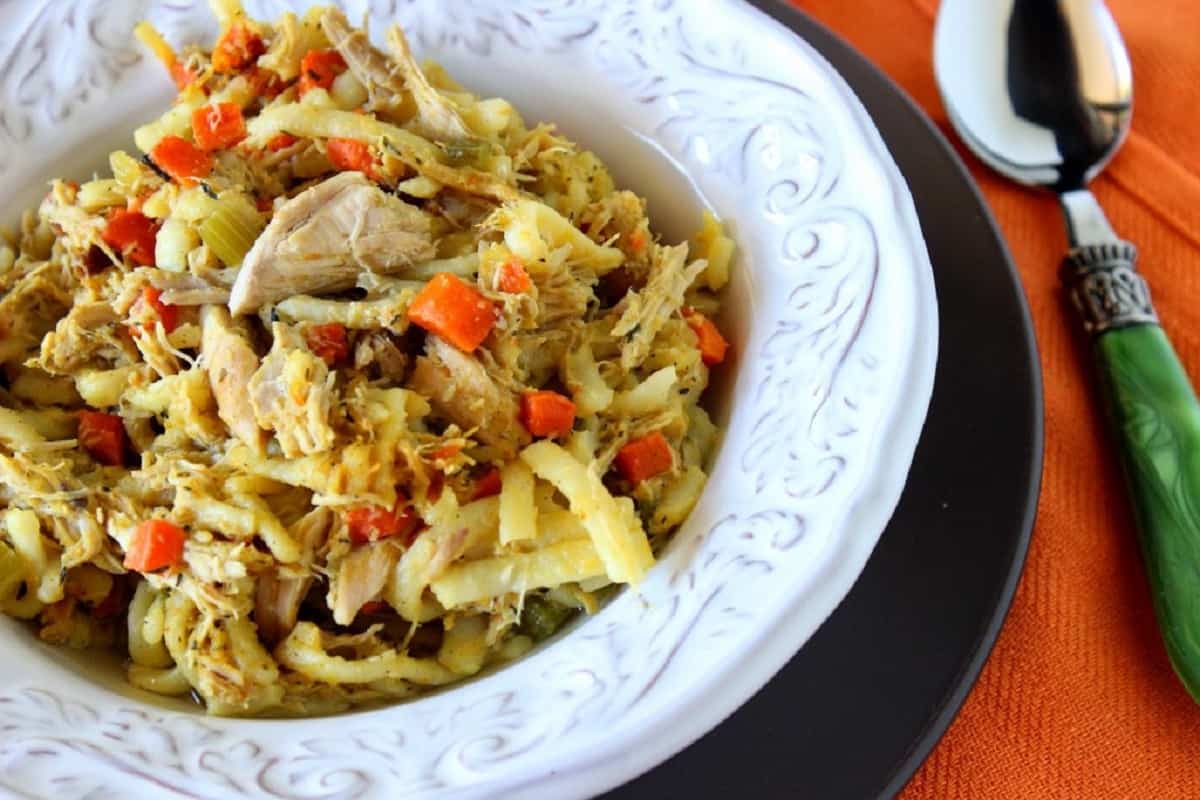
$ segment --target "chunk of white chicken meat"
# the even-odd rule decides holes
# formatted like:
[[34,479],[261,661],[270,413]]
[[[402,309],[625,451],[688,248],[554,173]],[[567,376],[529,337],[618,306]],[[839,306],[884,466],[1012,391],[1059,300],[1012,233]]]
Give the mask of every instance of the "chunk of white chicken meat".
[[297,294],[318,294],[352,288],[363,271],[389,275],[434,256],[430,219],[418,209],[384,192],[358,172],[344,172],[304,191],[280,206],[245,258],[231,292],[229,308],[234,315],[253,313],[260,308]]
[[333,404],[335,375],[330,372],[324,361],[309,351],[297,330],[291,326],[277,322],[272,327],[273,343],[272,348],[248,383],[249,396],[259,428],[274,432],[283,455],[290,458],[327,451],[332,446],[335,435],[328,419]]
[[475,436],[480,442],[495,447],[504,458],[514,458],[519,448],[531,440],[519,419],[519,404],[514,393],[496,381],[478,359],[460,351],[437,336],[431,335],[427,337],[425,355],[417,359],[408,384],[411,389],[428,398],[434,410],[441,416],[465,429],[477,428]]
[[250,400],[249,383],[259,367],[259,359],[248,341],[239,331],[225,308],[218,306],[204,306],[201,312],[201,356],[217,406],[218,416],[235,436],[257,452],[262,450],[265,438]]
[[312,561],[312,554],[326,540],[335,517],[328,507],[319,507],[312,510],[293,525],[290,532],[301,545],[304,553],[297,565],[263,573],[257,581],[254,618],[259,634],[263,640],[272,645],[284,639],[295,626],[301,603],[311,587],[314,577],[305,565]]
[[648,356],[656,336],[673,314],[681,308],[686,290],[705,269],[708,263],[701,258],[687,265],[688,244],[684,243],[671,247],[655,245],[648,281],[642,289],[630,291],[614,310],[620,314],[611,334],[625,339],[621,349],[621,367],[627,371],[637,368]]
[[401,554],[401,547],[393,540],[386,539],[358,547],[342,560],[337,571],[332,578],[327,600],[335,622],[340,625],[349,625],[364,604],[378,596],[384,588]]
[[372,46],[364,33],[351,27],[342,13],[334,8],[323,13],[321,21],[323,30],[359,81],[365,85],[374,103],[387,103],[407,90],[413,98],[418,112],[414,127],[423,135],[433,140],[450,141],[472,138],[472,134],[452,102],[433,87],[415,60],[403,30],[394,25],[387,36],[393,62]]
[[460,141],[474,137],[453,102],[432,86],[415,59],[403,30],[397,24],[390,28],[387,36],[390,53],[404,77],[405,85],[413,97],[418,109],[416,124],[418,132],[430,139],[441,141]]

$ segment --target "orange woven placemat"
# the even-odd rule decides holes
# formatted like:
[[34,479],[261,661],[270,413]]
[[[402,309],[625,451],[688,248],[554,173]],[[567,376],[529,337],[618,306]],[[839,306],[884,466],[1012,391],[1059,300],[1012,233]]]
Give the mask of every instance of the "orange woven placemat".
[[[1061,216],[1052,197],[1011,186],[985,169],[960,147],[1000,224],[1018,266],[1032,310],[1045,380],[1046,450],[1040,511],[1025,571],[1010,614],[991,657],[956,721],[904,792],[904,798],[1200,798],[1200,711],[1175,679],[1158,638],[1128,507],[1092,389],[1087,350],[1062,302],[1055,271],[1067,245]],[[1093,187],[1118,233],[1139,245],[1142,269],[1152,287],[1161,319],[1195,382],[1200,375],[1200,64],[1200,4],[1192,0],[1113,0],[1108,4],[1125,36],[1133,64],[1136,105],[1132,133],[1120,154]],[[937,0],[793,0],[801,8],[843,36],[897,81],[949,136],[951,132],[932,74],[932,38]]]

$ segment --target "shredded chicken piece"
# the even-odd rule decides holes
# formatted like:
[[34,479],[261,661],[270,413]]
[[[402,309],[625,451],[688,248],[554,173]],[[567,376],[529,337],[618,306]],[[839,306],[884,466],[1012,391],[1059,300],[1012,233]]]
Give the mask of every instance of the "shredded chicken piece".
[[418,573],[421,583],[427,586],[443,574],[450,565],[464,554],[470,543],[467,529],[461,528],[437,539],[435,548],[431,556]]
[[515,395],[492,378],[479,360],[460,351],[436,336],[430,335],[427,339],[425,356],[418,358],[409,381],[409,388],[429,398],[432,406],[443,417],[465,429],[477,428],[475,435],[480,441],[493,446],[506,458],[511,458],[530,438],[518,419],[519,406]]
[[413,56],[406,36],[400,26],[394,24],[388,32],[388,42],[392,57],[397,64],[404,77],[405,85],[411,93],[418,108],[417,128],[420,133],[434,140],[449,141],[469,139],[473,136],[452,102],[431,85]]
[[387,57],[373,46],[363,31],[351,28],[345,16],[339,9],[330,8],[321,15],[321,26],[333,46],[345,60],[350,71],[368,90],[369,106],[373,108],[393,108],[400,105],[405,87],[403,78],[388,61]]
[[162,291],[161,302],[175,306],[224,305],[229,302],[230,291],[227,287],[215,285],[202,278],[188,274],[170,272],[163,270],[157,270],[150,276],[150,285]]
[[[277,569],[263,574],[258,581],[254,617],[260,636],[269,644],[276,644],[287,636],[295,625],[300,605],[312,584],[313,577],[312,573],[292,574]],[[319,507],[312,510],[292,526],[290,533],[301,545],[303,549],[300,565],[311,564],[314,551],[323,543],[332,527],[334,514],[326,507]]]
[[334,376],[324,362],[309,351],[296,329],[282,323],[274,323],[273,328],[274,344],[247,386],[258,425],[265,430],[274,431],[284,456],[289,458],[326,451],[333,445],[334,433],[328,420],[334,397]]
[[264,447],[264,435],[258,424],[248,391],[250,382],[259,366],[258,357],[244,336],[236,330],[228,312],[220,306],[205,306],[201,312],[202,337],[201,355],[217,405],[218,416],[238,438],[257,452]]
[[360,337],[356,345],[354,355],[354,369],[367,371],[373,367],[380,379],[392,384],[398,384],[403,380],[409,364],[409,356],[399,346],[394,336],[386,331],[371,331]]
[[328,598],[328,605],[332,609],[334,621],[341,626],[350,624],[363,604],[375,598],[384,588],[401,554],[401,548],[394,540],[386,539],[381,541],[358,547],[342,560],[338,570],[331,583]]
[[384,192],[358,172],[344,172],[304,191],[281,206],[245,258],[231,293],[229,308],[234,315],[252,313],[261,307],[298,294],[316,294],[352,288],[362,271],[391,274],[434,255],[429,218],[418,209]]
[[586,208],[580,221],[581,226],[595,242],[605,243],[616,237],[615,246],[619,247],[626,256],[624,266],[639,283],[648,269],[652,248],[648,246],[652,240],[644,200],[629,190],[618,190],[593,203]]
[[73,254],[80,255],[86,253],[93,245],[101,248],[115,261],[120,261],[119,256],[104,242],[101,234],[104,224],[103,218],[89,213],[77,205],[77,189],[72,185],[58,179],[52,183],[50,191],[39,208],[39,215],[43,221],[61,232],[60,239]]
[[133,341],[145,362],[160,376],[176,375],[180,370],[180,359],[188,360],[186,356],[171,344],[163,327],[158,324],[151,327],[134,328]]
[[75,370],[91,365],[98,361],[112,365],[127,354],[132,346],[119,339],[112,326],[121,319],[110,302],[99,301],[77,303],[42,340],[40,354],[35,364],[51,374],[70,374]]
[[33,269],[16,283],[0,300],[0,364],[16,360],[22,357],[46,335],[71,307],[71,296],[61,281],[61,269],[50,261]]
[[190,542],[184,556],[192,579],[186,589],[196,604],[212,613],[224,616],[246,616],[253,607],[255,585],[254,574],[276,567],[272,557],[246,542],[231,542],[215,539],[209,542]]
[[685,292],[707,265],[705,260],[699,259],[685,266],[689,246],[685,243],[671,247],[656,246],[648,282],[643,289],[629,292],[613,311],[621,313],[612,330],[612,336],[627,338],[621,349],[621,367],[626,370],[632,370],[641,365],[649,354],[655,338],[668,319],[682,306]]
[[119,571],[119,560],[106,550],[111,544],[93,513],[77,510],[68,517],[55,517],[51,519],[51,527],[59,544],[65,549],[62,555],[62,566],[67,569],[85,563],[95,563],[112,572]]
[[185,604],[186,614],[168,613],[168,619],[177,622],[169,626],[164,637],[169,651],[192,685],[205,701],[209,712],[224,715],[250,714],[260,712],[277,704],[283,696],[278,667],[254,634],[253,627],[247,619],[216,616],[203,609],[196,609],[188,599],[174,592],[168,601],[168,605]]

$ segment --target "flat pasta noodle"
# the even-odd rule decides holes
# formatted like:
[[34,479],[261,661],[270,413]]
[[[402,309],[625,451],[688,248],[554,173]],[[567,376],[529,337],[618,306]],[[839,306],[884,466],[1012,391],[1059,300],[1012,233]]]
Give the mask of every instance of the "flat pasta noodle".
[[458,676],[470,676],[480,671],[486,662],[489,654],[487,635],[489,624],[488,617],[481,615],[456,618],[445,631],[442,643],[437,655],[437,661]]
[[299,295],[291,297],[279,303],[276,308],[279,317],[288,321],[318,324],[336,323],[352,330],[384,329],[402,334],[408,327],[406,312],[417,291],[411,288],[402,290],[392,296],[368,301],[343,301]]
[[77,392],[89,406],[100,408],[115,406],[131,386],[133,378],[140,371],[136,365],[99,370],[87,369],[79,371],[74,377]]
[[36,513],[27,509],[10,509],[4,514],[9,541],[27,566],[27,577],[38,600],[43,603],[51,603],[61,599],[63,593],[61,568],[47,551],[46,542],[41,533],[41,524]]
[[636,517],[624,512],[597,476],[560,446],[548,440],[529,445],[520,455],[538,476],[552,484],[568,499],[572,512],[582,521],[604,563],[607,573],[612,580],[627,583],[638,583],[654,561],[647,538]]
[[192,691],[192,686],[184,672],[177,667],[159,668],[133,663],[128,665],[126,673],[129,683],[139,689],[156,694],[174,697],[185,695]]
[[605,411],[614,400],[614,392],[604,379],[600,372],[588,343],[582,343],[565,356],[565,365],[566,383],[571,391],[578,413],[584,416],[589,416]]
[[520,461],[514,461],[504,465],[500,472],[501,482],[501,491],[499,497],[499,540],[501,544],[537,538],[537,511],[534,501],[534,475],[527,465]]
[[349,659],[327,653],[323,647],[320,629],[312,623],[299,622],[277,651],[280,663],[311,679],[331,683],[361,684],[388,679],[399,679],[427,686],[436,686],[451,682],[457,677],[454,673],[434,660],[413,658],[392,650],[357,659]]
[[164,642],[166,609],[163,596],[157,593],[144,581],[139,581],[127,612],[127,638],[129,655],[134,665],[151,669],[165,669],[174,667],[174,661]]
[[455,608],[507,593],[523,593],[534,589],[550,587],[605,575],[605,566],[592,542],[586,539],[574,539],[551,544],[533,552],[503,556],[464,563],[450,568],[430,585],[434,594],[446,608]]
[[646,416],[665,409],[670,401],[671,393],[677,382],[677,374],[674,366],[666,366],[654,372],[634,387],[616,395],[608,409],[611,413],[631,417]]
[[292,539],[282,524],[260,500],[244,496],[240,498],[241,504],[216,500],[207,494],[200,495],[183,487],[176,491],[175,504],[175,513],[195,526],[221,531],[231,537],[249,539],[260,537],[280,562],[289,563],[296,561],[300,554],[298,543]]
[[431,581],[446,568],[449,562],[470,551],[491,545],[496,539],[499,520],[499,497],[490,497],[460,506],[454,505],[453,509],[424,532],[400,558],[385,590],[385,597],[401,617],[412,622],[424,622],[441,614],[442,608],[436,603],[430,603],[424,593]]

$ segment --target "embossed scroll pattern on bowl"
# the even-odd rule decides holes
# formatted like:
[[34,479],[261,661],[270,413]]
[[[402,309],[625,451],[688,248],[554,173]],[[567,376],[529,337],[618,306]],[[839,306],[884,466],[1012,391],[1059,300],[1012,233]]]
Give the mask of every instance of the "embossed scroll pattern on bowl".
[[[743,702],[804,642],[850,588],[898,499],[928,403],[936,342],[936,314],[929,266],[907,190],[861,106],[815,52],[761,14],[730,0],[711,0],[701,15],[693,4],[666,0],[495,0],[352,0],[341,4],[354,19],[366,15],[376,36],[394,19],[404,23],[418,49],[443,61],[467,84],[491,74],[583,89],[552,102],[594,103],[603,124],[632,131],[681,166],[718,214],[732,222],[741,254],[727,322],[736,335],[736,376],[726,386],[726,437],[703,500],[645,583],[517,664],[448,691],[390,708],[305,722],[219,720],[156,705],[89,683],[11,625],[12,663],[0,666],[0,785],[22,796],[67,798],[132,796],[342,798],[428,793],[459,796],[591,793],[626,779],[689,743]],[[0,178],[9,186],[34,186],[102,130],[129,128],[152,84],[165,99],[165,84],[128,36],[134,21],[147,16],[174,42],[199,41],[216,32],[207,10],[185,1],[114,3],[103,0],[0,1]],[[292,4],[267,0],[245,3],[253,15],[272,18]],[[0,205],[0,215],[9,221],[19,209]]]

